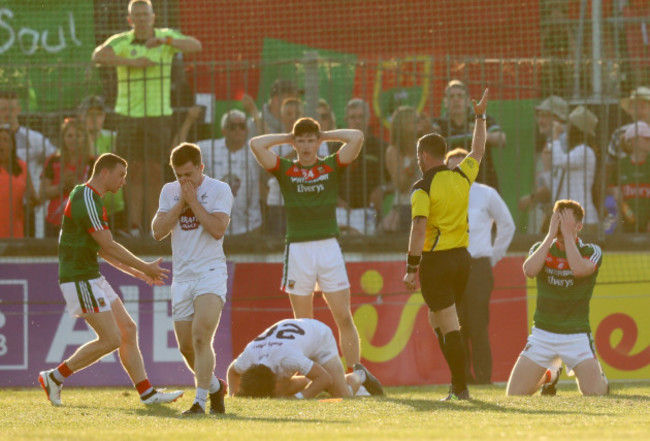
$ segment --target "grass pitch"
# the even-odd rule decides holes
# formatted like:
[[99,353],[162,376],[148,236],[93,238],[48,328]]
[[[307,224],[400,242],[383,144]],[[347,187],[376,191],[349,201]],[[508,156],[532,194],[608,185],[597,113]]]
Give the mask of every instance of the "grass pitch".
[[560,384],[557,397],[505,397],[503,385],[471,387],[473,401],[459,402],[440,402],[448,390],[444,386],[399,387],[386,388],[387,396],[379,398],[361,398],[339,401],[226,399],[227,414],[217,417],[209,415],[182,419],[178,414],[192,405],[193,389],[187,389],[184,397],[171,405],[148,407],[141,405],[136,392],[126,388],[64,388],[62,394],[63,406],[56,408],[50,405],[41,389],[0,389],[0,440],[139,440],[174,441],[199,439],[212,440],[278,440],[285,441],[308,440],[423,440],[428,439],[479,440],[593,440],[608,439],[645,440],[650,439],[650,382],[612,383],[612,395],[605,397],[581,397],[574,383]]

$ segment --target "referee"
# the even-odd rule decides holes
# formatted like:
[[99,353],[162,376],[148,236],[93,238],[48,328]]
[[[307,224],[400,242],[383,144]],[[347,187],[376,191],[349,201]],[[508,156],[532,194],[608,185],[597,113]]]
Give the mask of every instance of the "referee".
[[426,135],[419,139],[417,147],[418,164],[424,176],[413,187],[411,199],[412,207],[412,221],[406,271],[403,281],[409,289],[415,289],[418,270],[420,266],[419,277],[422,295],[429,308],[429,321],[437,336],[443,354],[451,371],[451,387],[448,397],[443,400],[470,400],[465,373],[465,354],[461,337],[456,305],[462,298],[470,273],[470,257],[467,248],[469,242],[468,227],[468,207],[470,186],[477,177],[480,163],[485,151],[486,135],[486,114],[488,90],[486,89],[479,103],[472,101],[476,118],[474,128],[471,152],[455,169],[449,170],[445,164],[447,146],[443,137],[437,134]]

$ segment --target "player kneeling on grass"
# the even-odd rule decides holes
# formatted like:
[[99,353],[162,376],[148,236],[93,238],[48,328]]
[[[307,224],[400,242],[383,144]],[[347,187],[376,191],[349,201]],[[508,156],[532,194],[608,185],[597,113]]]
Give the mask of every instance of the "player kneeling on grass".
[[525,347],[513,368],[506,390],[506,395],[532,395],[542,386],[541,395],[556,395],[555,387],[564,361],[570,375],[575,374],[580,392],[584,395],[604,395],[608,393],[609,387],[594,349],[589,320],[589,306],[603,254],[599,246],[582,242],[578,235],[581,229],[584,210],[578,202],[571,200],[559,200],[555,204],[548,233],[542,242],[534,244],[523,266],[524,274],[530,278],[535,277],[538,291],[534,325]]
[[242,353],[231,364],[228,370],[228,383],[230,395],[235,396],[260,398],[265,397],[280,397],[313,398],[323,391],[327,391],[332,397],[349,397],[354,396],[362,383],[371,395],[383,395],[383,389],[378,380],[361,365],[351,373],[346,375],[339,357],[336,342],[330,328],[320,321],[313,319],[287,319],[278,322],[266,330],[248,344]]

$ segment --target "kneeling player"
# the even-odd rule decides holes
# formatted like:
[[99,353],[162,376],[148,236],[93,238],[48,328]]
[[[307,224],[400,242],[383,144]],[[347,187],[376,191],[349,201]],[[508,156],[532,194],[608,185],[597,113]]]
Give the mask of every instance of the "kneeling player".
[[526,276],[537,280],[538,295],[533,327],[527,343],[512,371],[506,390],[506,395],[532,395],[542,386],[541,395],[555,395],[557,379],[561,371],[562,360],[567,365],[570,374],[575,373],[580,391],[584,395],[603,395],[608,393],[608,384],[594,350],[589,321],[589,306],[602,258],[601,248],[594,244],[585,243],[578,237],[585,211],[578,202],[571,200],[559,200],[555,204],[548,233],[543,241],[534,244],[522,268]]
[[356,393],[361,384],[373,395],[383,395],[383,389],[379,381],[362,366],[346,376],[338,354],[337,345],[331,330],[326,324],[314,319],[287,319],[278,322],[269,328],[248,344],[242,353],[231,364],[228,370],[228,386],[231,395],[250,397],[280,397],[313,398],[326,389],[332,397],[351,397]]

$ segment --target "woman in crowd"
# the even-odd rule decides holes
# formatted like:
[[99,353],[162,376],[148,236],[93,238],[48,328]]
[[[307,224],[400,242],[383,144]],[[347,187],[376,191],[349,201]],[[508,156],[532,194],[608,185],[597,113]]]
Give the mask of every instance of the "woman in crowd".
[[45,229],[45,237],[57,237],[60,229],[63,213],[70,193],[74,186],[87,180],[91,172],[94,159],[90,154],[90,144],[83,125],[76,118],[66,118],[61,126],[60,139],[60,151],[50,156],[46,160],[40,187],[40,196],[43,201],[49,201],[46,218]]
[[0,238],[24,238],[24,210],[23,199],[29,204],[38,205],[38,201],[26,163],[18,158],[14,138],[9,126],[0,127]]

